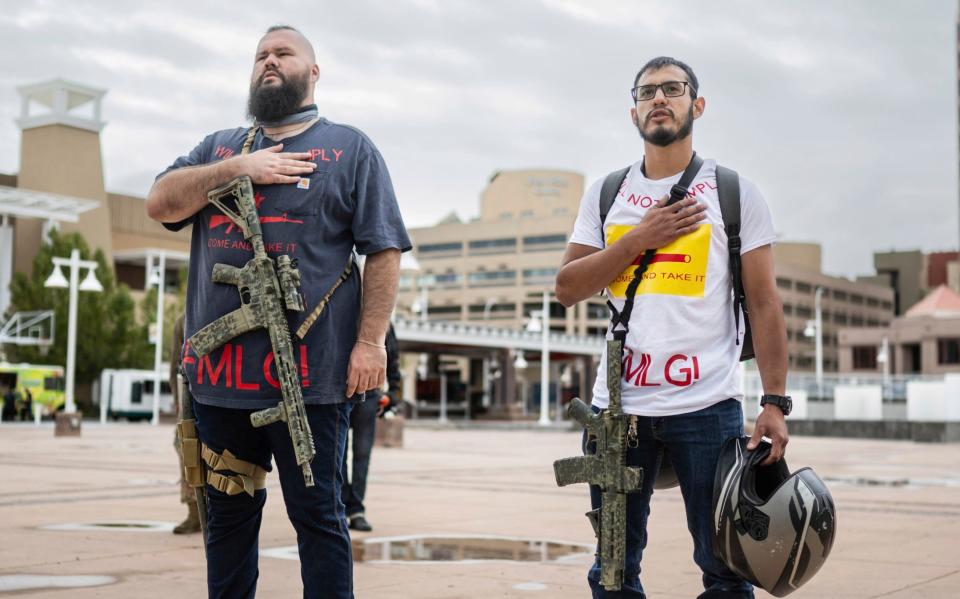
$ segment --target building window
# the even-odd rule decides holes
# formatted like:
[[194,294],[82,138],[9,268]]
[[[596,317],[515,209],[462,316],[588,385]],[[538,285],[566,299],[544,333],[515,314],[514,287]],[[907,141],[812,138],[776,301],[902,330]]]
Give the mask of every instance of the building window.
[[607,306],[599,304],[588,303],[586,306],[587,319],[606,319],[610,317],[609,310]]
[[862,295],[858,294],[851,294],[850,297],[850,302],[854,304],[861,304],[861,306],[864,302],[864,298]]
[[[558,302],[552,301],[549,305],[550,318],[566,318],[566,308]],[[523,304],[523,317],[531,317],[534,310],[538,312],[542,310],[542,302],[528,302]]]
[[471,252],[494,253],[511,251],[515,251],[517,241],[516,238],[499,238],[495,239],[471,240],[468,245]]
[[469,285],[474,286],[503,285],[514,284],[516,277],[516,271],[512,270],[504,270],[502,271],[486,271],[474,272],[469,274]]
[[459,274],[450,272],[438,274],[426,274],[417,278],[418,285],[422,287],[445,287],[460,286],[463,280],[463,276]]
[[849,298],[847,292],[839,290],[833,290],[833,298],[839,301],[845,301]]
[[552,283],[555,281],[558,270],[557,268],[540,268],[536,269],[524,269],[523,272],[524,284],[546,283]]
[[796,306],[796,316],[803,318],[808,318],[812,317],[812,309],[808,306]]
[[843,313],[835,313],[833,319],[835,323],[840,324],[847,324],[848,320],[847,314]]
[[595,327],[591,326],[586,328],[586,334],[589,336],[605,336],[607,332],[607,327]]
[[871,297],[867,297],[866,300],[866,305],[869,307],[878,307],[879,305],[879,301],[877,298]]
[[792,289],[792,280],[780,277],[776,277],[776,284],[778,288],[785,289],[789,290]]
[[801,282],[797,282],[796,287],[796,291],[799,293],[809,293],[812,291],[812,287],[809,283]]
[[438,306],[428,305],[428,316],[441,315],[455,315],[458,319],[461,314],[461,306],[457,305],[447,306]]
[[566,244],[567,238],[565,234],[555,234],[551,235],[527,236],[523,238],[523,242],[525,249],[529,249],[533,250],[540,249],[538,246],[546,245],[551,246]]
[[864,322],[863,317],[861,316],[855,315],[850,317],[850,324],[853,326],[863,326]]
[[[488,313],[491,318],[496,318],[513,317],[516,310],[516,303],[495,303],[490,306]],[[475,318],[483,316],[487,308],[486,304],[471,304],[468,308],[471,318]]]
[[463,246],[463,242],[450,242],[448,243],[442,243],[422,244],[417,246],[417,250],[418,254],[431,253],[450,253],[454,252],[458,253],[462,252]]
[[876,370],[877,366],[877,346],[853,346],[853,370]]
[[938,361],[940,365],[956,364],[960,364],[960,338],[940,338],[938,341]]
[[784,303],[783,306],[783,311],[784,315],[788,315],[788,316],[793,314],[793,305],[788,303]]
[[883,310],[888,310],[888,311],[893,309],[893,305],[891,302],[884,300],[885,301],[881,301],[880,305]]

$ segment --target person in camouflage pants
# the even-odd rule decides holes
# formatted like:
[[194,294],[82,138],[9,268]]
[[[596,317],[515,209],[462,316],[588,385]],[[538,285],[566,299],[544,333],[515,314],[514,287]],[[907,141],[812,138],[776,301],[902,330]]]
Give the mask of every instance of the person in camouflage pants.
[[[181,452],[181,446],[178,428],[174,426],[174,446],[178,457],[179,469],[180,502],[188,506],[188,514],[183,522],[173,528],[173,534],[187,534],[200,532],[201,528],[195,494],[192,489],[188,486],[184,477],[184,470]],[[175,322],[170,351],[170,386],[174,401],[175,410],[179,415],[180,405],[180,387],[177,376],[180,364],[181,353],[184,337],[184,323],[185,315],[181,314]]]

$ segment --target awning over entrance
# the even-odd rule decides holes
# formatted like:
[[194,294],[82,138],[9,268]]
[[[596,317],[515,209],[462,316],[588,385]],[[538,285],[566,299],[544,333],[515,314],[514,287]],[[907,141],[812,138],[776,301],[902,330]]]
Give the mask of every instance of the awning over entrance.
[[79,215],[94,209],[99,205],[99,201],[6,186],[0,186],[0,215],[75,223],[79,221]]

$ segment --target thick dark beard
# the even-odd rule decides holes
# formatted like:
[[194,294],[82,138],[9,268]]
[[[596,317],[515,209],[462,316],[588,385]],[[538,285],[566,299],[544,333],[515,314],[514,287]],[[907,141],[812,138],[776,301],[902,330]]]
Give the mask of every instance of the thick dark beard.
[[642,126],[638,123],[636,125],[642,139],[647,142],[659,147],[666,147],[678,140],[686,139],[692,133],[693,117],[693,106],[691,104],[685,121],[676,132],[669,131],[663,127],[658,127],[648,134],[644,130]]
[[277,72],[277,76],[281,78],[281,85],[263,86],[261,77],[261,83],[251,85],[247,108],[248,116],[254,118],[259,122],[268,122],[277,121],[297,111],[307,94],[307,88],[309,81],[308,73],[284,77]]

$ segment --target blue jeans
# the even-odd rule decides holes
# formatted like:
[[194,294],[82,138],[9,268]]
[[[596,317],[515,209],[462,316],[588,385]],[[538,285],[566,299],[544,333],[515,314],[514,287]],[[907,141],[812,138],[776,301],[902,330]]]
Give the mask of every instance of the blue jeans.
[[[351,599],[353,595],[351,545],[341,498],[340,462],[345,449],[346,434],[352,402],[332,405],[307,405],[306,410],[317,453],[312,462],[315,486],[305,487],[301,468],[297,465],[286,423],[279,422],[260,428],[253,428],[249,419],[252,410],[229,409],[194,403],[199,439],[218,454],[227,448],[238,458],[271,470],[271,455],[277,464],[286,511],[297,535],[305,598]],[[245,493],[229,496],[207,485],[208,502],[206,551],[208,594],[211,599],[248,599],[255,597],[258,575],[258,538],[267,489],[256,490],[252,498]]]
[[373,399],[373,394],[367,393],[367,399],[356,404],[353,408],[350,415],[350,427],[352,431],[352,468],[348,474],[347,455],[344,451],[341,469],[341,474],[343,481],[342,496],[345,507],[345,512],[348,517],[365,514],[364,500],[371,454],[375,438],[375,432],[379,408],[379,394],[377,399]]
[[[701,568],[704,591],[697,599],[754,599],[752,586],[735,574],[712,553],[712,498],[716,466],[721,445],[727,438],[743,436],[743,416],[741,404],[736,399],[727,399],[705,409],[681,415],[662,417],[638,417],[638,447],[627,449],[626,465],[642,467],[643,471],[642,490],[627,496],[626,562],[622,589],[618,592],[606,591],[600,584],[599,556],[587,575],[594,599],[621,598],[645,599],[646,595],[640,582],[640,563],[647,540],[646,527],[654,485],[664,453],[668,454],[677,474],[685,506],[687,525],[694,542],[694,561]],[[600,488],[592,485],[590,491],[592,508],[600,507]],[[583,449],[585,454],[595,453],[595,442],[584,432]]]

